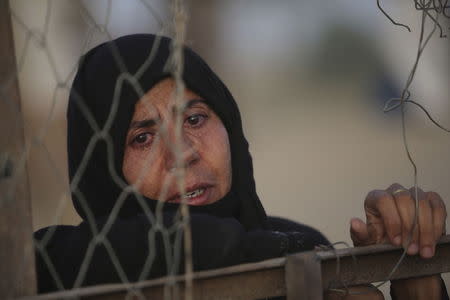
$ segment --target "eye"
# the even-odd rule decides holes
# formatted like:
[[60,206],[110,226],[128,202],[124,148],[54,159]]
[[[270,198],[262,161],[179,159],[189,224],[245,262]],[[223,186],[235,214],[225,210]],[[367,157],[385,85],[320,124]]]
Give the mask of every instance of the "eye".
[[202,114],[194,114],[186,118],[185,122],[190,126],[193,127],[200,127],[207,118],[207,116]]
[[152,134],[148,132],[143,132],[145,133],[141,133],[135,136],[132,141],[132,144],[138,146],[146,146],[150,144],[152,140]]

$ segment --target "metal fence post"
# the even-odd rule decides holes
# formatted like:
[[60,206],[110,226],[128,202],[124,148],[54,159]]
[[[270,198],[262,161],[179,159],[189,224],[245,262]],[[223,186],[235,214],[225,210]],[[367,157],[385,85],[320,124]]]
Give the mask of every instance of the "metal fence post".
[[321,261],[314,251],[289,256],[286,258],[285,275],[287,299],[290,300],[323,300],[323,295]]
[[36,278],[34,264],[34,251],[32,237],[32,220],[26,168],[26,160],[23,156],[24,150],[24,136],[20,102],[19,88],[17,78],[16,66],[9,0],[0,0],[0,150],[2,158],[0,162],[0,298],[7,299],[28,295],[36,294]]

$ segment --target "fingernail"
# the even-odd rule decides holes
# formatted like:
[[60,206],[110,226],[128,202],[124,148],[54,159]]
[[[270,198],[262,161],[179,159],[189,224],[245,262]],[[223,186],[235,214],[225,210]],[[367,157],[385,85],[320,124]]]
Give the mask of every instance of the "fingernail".
[[417,244],[415,243],[411,243],[413,244],[410,244],[407,250],[407,252],[409,255],[413,255],[417,254],[419,249]]
[[424,258],[430,258],[434,255],[433,251],[431,247],[425,247],[421,249],[421,256]]
[[401,243],[401,236],[399,235],[395,237],[394,237],[393,241],[394,245],[399,246]]

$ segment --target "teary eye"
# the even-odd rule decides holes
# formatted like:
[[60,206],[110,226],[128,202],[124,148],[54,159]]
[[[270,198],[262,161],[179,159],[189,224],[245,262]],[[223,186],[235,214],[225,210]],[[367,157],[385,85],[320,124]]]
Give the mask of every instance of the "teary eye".
[[205,120],[206,120],[207,116],[202,114],[195,114],[186,118],[186,122],[192,127],[198,127],[202,125]]
[[150,143],[151,143],[152,134],[148,132],[143,132],[145,133],[141,133],[137,135],[136,135],[132,141],[132,143],[138,146],[144,146]]
[[148,133],[144,133],[142,134],[138,134],[140,135],[136,136],[135,141],[138,143],[143,143],[147,140],[148,136]]

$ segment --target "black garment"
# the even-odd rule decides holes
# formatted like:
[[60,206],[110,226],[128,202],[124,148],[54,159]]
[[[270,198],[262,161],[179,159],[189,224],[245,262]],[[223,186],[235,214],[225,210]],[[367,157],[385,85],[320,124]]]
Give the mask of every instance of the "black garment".
[[[171,47],[171,39],[145,34],[140,34],[122,37],[96,47],[83,56],[71,90],[67,114],[69,171],[74,206],[82,218],[86,220],[108,215],[114,207],[120,208],[119,215],[129,217],[143,212],[135,194],[127,193],[125,201],[119,204],[118,199],[127,185],[122,173],[122,164],[126,134],[134,111],[135,103],[158,82],[170,75],[172,70],[170,57]],[[223,83],[198,55],[186,47],[184,53],[183,79],[188,88],[201,96],[220,118],[227,130],[230,144],[232,163],[232,190],[221,202],[208,206],[191,208],[193,212],[205,212],[209,214],[234,217],[247,229],[267,228],[265,212],[256,193],[253,172],[252,161],[243,132],[239,110],[231,94]],[[149,199],[144,199],[149,208],[154,212],[157,201]],[[166,204],[164,210],[175,210],[179,206],[175,204]],[[138,84],[132,84],[129,74]],[[99,132],[105,133],[108,137],[99,134]]]
[[[328,245],[329,243],[320,233],[310,227],[280,218],[268,218],[268,223],[273,226],[273,230],[257,230],[247,231],[235,218],[220,218],[204,214],[192,214],[191,219],[191,225],[193,240],[193,255],[194,269],[198,271],[283,256],[289,253],[311,250],[318,244]],[[172,264],[167,261],[161,234],[156,234],[155,242],[149,238],[148,232],[151,226],[145,215],[140,215],[124,219],[117,219],[106,236],[129,282],[166,275],[171,271],[177,273],[183,270],[170,270],[174,266],[183,267],[183,257],[175,257],[181,262]],[[77,226],[57,226],[44,228],[35,233],[35,238],[40,242],[48,231],[54,230],[53,237],[45,247],[45,251],[51,259],[53,267],[61,279],[63,286],[67,289],[72,287],[78,275],[89,244],[92,239],[92,234],[86,221]],[[87,261],[89,267],[82,285],[90,285],[123,281],[104,245],[100,245],[95,248],[91,259]],[[38,273],[38,285],[40,293],[52,291],[58,288],[42,255],[38,254],[36,262]],[[154,246],[155,260],[147,273],[143,271],[146,260],[150,253],[149,244]],[[173,213],[164,213],[164,224],[169,227],[172,223]],[[181,239],[181,230],[171,233],[170,240]],[[98,225],[104,224],[105,219],[97,219]]]

